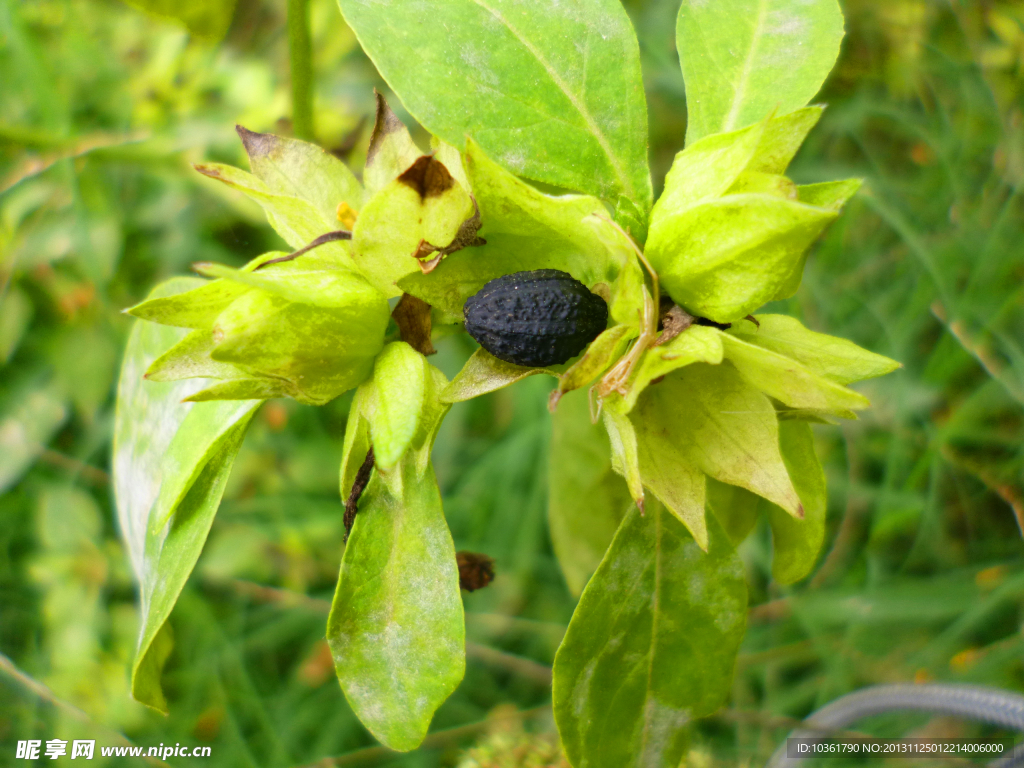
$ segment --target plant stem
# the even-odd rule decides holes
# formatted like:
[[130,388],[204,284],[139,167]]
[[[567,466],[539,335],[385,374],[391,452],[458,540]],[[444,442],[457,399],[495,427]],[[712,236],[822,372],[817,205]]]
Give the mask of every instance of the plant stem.
[[288,0],[287,16],[292,100],[292,118],[294,134],[299,138],[313,141],[314,135],[313,108],[313,73],[311,47],[309,0]]

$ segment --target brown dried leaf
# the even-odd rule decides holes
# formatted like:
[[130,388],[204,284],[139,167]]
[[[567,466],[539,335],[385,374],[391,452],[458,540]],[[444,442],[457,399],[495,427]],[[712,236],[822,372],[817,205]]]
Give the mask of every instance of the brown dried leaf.
[[437,353],[431,342],[432,325],[430,305],[418,298],[406,293],[401,298],[391,314],[398,326],[401,340],[407,343],[423,355],[428,356]]

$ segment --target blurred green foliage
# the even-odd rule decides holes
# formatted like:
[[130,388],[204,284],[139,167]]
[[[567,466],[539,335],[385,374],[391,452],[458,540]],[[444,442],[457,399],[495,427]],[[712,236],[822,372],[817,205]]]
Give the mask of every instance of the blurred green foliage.
[[[259,414],[241,452],[204,556],[171,619],[177,641],[164,678],[172,715],[163,719],[130,701],[126,677],[136,635],[135,593],[114,522],[108,474],[114,378],[129,322],[119,311],[141,299],[154,283],[202,260],[237,264],[281,245],[251,204],[191,171],[191,161],[244,162],[232,125],[288,134],[290,106],[284,0],[240,3],[224,39],[216,44],[113,0],[0,0],[0,653],[0,763],[22,738],[95,738],[101,744],[210,744],[215,765],[292,766],[348,754],[338,765],[384,765],[397,759],[376,747],[346,707],[323,638],[325,605],[336,579],[343,533],[336,475],[349,397],[319,409],[273,400]],[[817,435],[830,486],[826,547],[813,577],[785,590],[771,582],[767,525],[743,546],[753,602],[731,706],[694,728],[690,764],[762,763],[795,718],[857,686],[909,679],[960,680],[1024,689],[1024,359],[1024,10],[1017,1],[846,0],[847,35],[840,61],[819,98],[831,106],[790,170],[799,183],[862,175],[867,185],[816,248],[798,296],[773,308],[903,362],[904,370],[862,388],[876,406],[860,421]],[[435,461],[456,546],[496,557],[498,576],[490,588],[465,596],[470,647],[466,680],[439,712],[424,748],[398,761],[409,766],[456,765],[460,748],[492,729],[486,713],[508,703],[524,711],[529,732],[549,729],[547,670],[574,605],[551,549],[546,518],[547,381],[536,377],[453,409],[436,444]],[[312,0],[317,140],[348,160],[363,155],[378,77],[329,0]],[[683,84],[674,47],[672,0],[626,1],[641,41],[650,104],[652,165],[657,186],[686,132]],[[506,765],[547,748],[509,748],[527,738],[518,732],[504,741],[493,734],[461,758],[464,765]],[[876,720],[875,732],[960,735],[957,724],[895,715]],[[451,377],[472,351],[468,342],[447,337],[434,361]]]

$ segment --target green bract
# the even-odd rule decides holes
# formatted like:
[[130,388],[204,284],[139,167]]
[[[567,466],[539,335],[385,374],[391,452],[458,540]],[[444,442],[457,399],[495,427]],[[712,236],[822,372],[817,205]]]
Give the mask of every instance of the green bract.
[[[158,675],[172,644],[166,618],[202,546],[248,420],[262,399],[285,396],[319,405],[355,388],[341,453],[340,482],[348,539],[327,630],[338,677],[352,709],[381,743],[401,751],[420,744],[437,709],[464,676],[465,634],[455,554],[430,458],[434,439],[449,406],[541,374],[553,377],[549,517],[552,540],[571,592],[582,595],[553,669],[555,716],[573,766],[678,766],[687,723],[725,701],[744,624],[747,592],[736,547],[765,516],[773,535],[775,580],[788,584],[810,573],[824,538],[826,493],[810,425],[854,417],[869,401],[847,385],[892,371],[897,362],[811,330],[792,317],[751,312],[798,289],[808,249],[859,186],[857,179],[798,186],[784,173],[823,109],[807,106],[834,61],[843,23],[834,0],[683,2],[677,36],[690,108],[689,143],[676,157],[653,208],[644,139],[647,130],[635,35],[616,0],[586,4],[496,0],[434,4],[339,0],[347,20],[405,106],[435,135],[425,155],[379,94],[362,184],[340,161],[309,143],[239,129],[253,173],[211,163],[196,168],[256,201],[293,253],[267,253],[240,270],[210,263],[195,266],[209,281],[174,281],[129,311],[150,323],[133,330],[119,391],[115,468],[119,513],[142,589],[144,622],[132,689],[141,701],[163,707]],[[564,270],[608,301],[610,325],[573,361],[541,369],[509,365],[478,349],[451,383],[429,363],[431,322],[457,327],[466,299],[495,277],[536,268]],[[575,190],[562,195],[536,189],[524,177]],[[400,296],[392,329],[388,300]]]
[[284,254],[268,254],[241,271],[213,264],[198,265],[199,272],[220,279],[174,297],[147,300],[129,310],[134,316],[194,330],[152,363],[145,376],[154,381],[169,381],[187,378],[214,379],[218,382],[190,395],[189,400],[245,399],[287,396],[314,405],[323,404],[357,385],[369,374],[375,354],[380,351],[389,311],[383,294],[341,260],[328,254],[316,253],[305,258],[253,271],[263,262]]

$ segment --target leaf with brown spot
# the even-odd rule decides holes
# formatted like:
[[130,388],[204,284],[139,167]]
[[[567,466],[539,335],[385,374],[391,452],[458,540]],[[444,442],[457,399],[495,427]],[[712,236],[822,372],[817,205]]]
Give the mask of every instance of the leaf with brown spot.
[[253,174],[266,184],[270,192],[299,198],[308,202],[320,211],[326,221],[331,221],[337,214],[339,204],[345,202],[357,209],[362,207],[365,197],[362,186],[348,167],[326,150],[312,143],[267,133],[256,133],[237,124],[236,129],[248,155]]
[[364,183],[370,194],[375,193],[392,181],[412,164],[422,154],[413,141],[407,129],[390,108],[383,95],[375,91],[376,99],[376,118],[368,149],[364,172]]
[[431,155],[422,155],[408,169],[398,176],[398,181],[408,186],[420,195],[421,200],[425,200],[430,197],[438,197],[455,185],[454,179],[445,166]]
[[402,174],[379,191],[360,212],[353,231],[353,245],[354,259],[362,271],[388,296],[399,296],[403,291],[396,285],[399,280],[426,267],[428,272],[435,264],[422,261],[435,251],[441,257],[461,247],[460,239],[466,238],[466,222],[475,220],[476,208],[466,189],[457,183],[442,163],[430,156],[423,156]]

